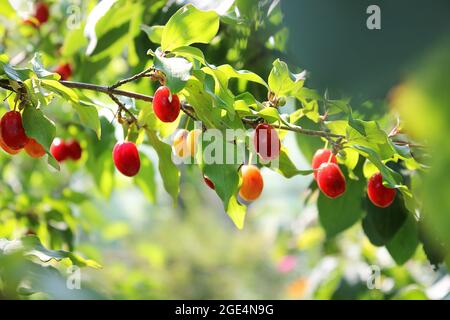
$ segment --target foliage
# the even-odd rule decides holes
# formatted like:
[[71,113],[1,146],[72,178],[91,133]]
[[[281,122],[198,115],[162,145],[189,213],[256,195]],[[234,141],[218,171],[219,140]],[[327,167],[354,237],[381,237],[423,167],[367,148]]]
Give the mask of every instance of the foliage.
[[[179,8],[165,7],[165,1],[151,1],[104,0],[83,2],[83,9],[90,13],[74,28],[57,27],[65,21],[64,14],[69,2],[50,3],[54,21],[37,28],[21,23],[23,13],[11,0],[0,8],[1,27],[0,94],[6,108],[21,110],[26,133],[45,147],[48,166],[20,158],[2,157],[1,166],[3,175],[0,220],[3,226],[0,230],[1,238],[16,237],[20,240],[2,240],[2,259],[7,253],[12,241],[23,244],[22,255],[32,248],[42,262],[65,259],[78,266],[99,267],[98,263],[75,254],[77,232],[91,232],[89,204],[97,193],[109,199],[118,185],[111,154],[114,143],[122,137],[136,142],[141,152],[142,169],[133,180],[151,204],[160,201],[157,185],[159,180],[175,206],[180,205],[180,193],[185,192],[181,183],[185,170],[207,175],[213,182],[223,208],[238,229],[243,229],[248,205],[237,198],[240,182],[239,165],[210,165],[200,161],[198,165],[175,166],[169,139],[177,128],[192,128],[191,118],[201,121],[207,129],[251,129],[261,122],[272,124],[283,138],[292,131],[296,136],[299,149],[309,161],[316,149],[325,146],[334,150],[347,178],[347,193],[334,201],[321,194],[313,181],[309,191],[316,196],[319,220],[326,236],[323,241],[332,242],[343,232],[359,224],[373,246],[385,246],[397,264],[402,265],[415,255],[419,243],[433,246],[442,242],[419,236],[420,227],[426,208],[413,186],[429,171],[427,155],[415,156],[425,148],[402,132],[403,121],[388,113],[383,119],[371,119],[353,111],[350,99],[330,97],[307,87],[307,72],[291,67],[281,58],[287,31],[281,23],[282,12],[276,0],[270,5],[249,1],[235,1],[227,11],[201,10],[189,3]],[[172,93],[181,96],[183,113],[174,123],[166,124],[156,119],[151,106],[152,94],[157,82],[168,86]],[[375,208],[366,197],[366,179],[376,170],[382,173],[384,185],[398,190],[394,205],[386,209]],[[49,151],[53,138],[77,136],[85,150],[81,164],[69,163],[60,166]],[[289,157],[293,150],[282,147],[279,168],[264,167],[288,179],[313,174],[309,167],[301,168]],[[75,82],[62,81],[51,67],[63,61],[73,65]],[[77,175],[95,185],[94,195],[73,188]],[[231,144],[231,148],[251,148],[244,138]],[[247,53],[264,51],[258,59]],[[323,288],[317,292],[318,297],[327,297]],[[442,253],[448,252],[448,242],[444,241]],[[429,259],[434,264],[441,263],[443,259]],[[44,180],[46,188],[35,189]],[[11,35],[8,31],[15,27],[19,29]],[[20,48],[22,55],[12,56]]]

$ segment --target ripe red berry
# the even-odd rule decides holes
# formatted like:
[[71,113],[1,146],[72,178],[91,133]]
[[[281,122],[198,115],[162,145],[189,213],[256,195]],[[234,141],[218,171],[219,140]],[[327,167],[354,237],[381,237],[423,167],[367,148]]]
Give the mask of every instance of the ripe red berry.
[[71,77],[72,73],[72,68],[70,64],[68,63],[64,63],[66,64],[61,64],[56,67],[54,71],[54,72],[59,74],[61,78],[61,80],[67,80]]
[[253,141],[256,151],[261,158],[266,161],[275,159],[279,156],[280,152],[281,145],[280,140],[276,131],[271,125],[262,123],[258,125],[255,130]]
[[204,180],[205,182],[208,186],[210,188],[213,190],[215,190],[215,186],[214,184],[207,176],[203,175]]
[[319,168],[317,176],[317,182],[320,189],[326,196],[333,199],[338,197],[344,193],[346,189],[346,181],[344,176],[338,165],[334,163],[323,163]]
[[59,162],[61,162],[67,159],[69,155],[69,151],[66,145],[62,139],[56,138],[53,142],[50,148],[50,151],[54,158]]
[[66,146],[69,158],[76,161],[80,159],[82,154],[82,150],[80,145],[78,141],[73,139],[71,140],[69,140],[66,144]]
[[16,150],[12,149],[6,145],[5,141],[3,139],[1,132],[2,132],[1,127],[1,123],[0,125],[0,147],[8,153],[13,155],[18,153],[23,150],[22,149]]
[[43,2],[38,2],[36,5],[35,18],[40,22],[38,23],[42,24],[48,21],[49,15],[49,8],[47,4]]
[[132,142],[123,142],[117,142],[113,150],[113,160],[116,167],[120,172],[126,176],[130,177],[134,176],[139,172],[140,166],[140,157],[136,145]]
[[396,194],[396,189],[388,188],[383,185],[383,179],[381,173],[376,173],[369,179],[367,193],[368,191],[368,196],[372,203],[376,206],[382,208],[386,208],[390,206],[393,202],[395,198]]
[[154,112],[159,119],[164,122],[172,122],[177,119],[180,112],[180,102],[178,97],[175,93],[171,95],[169,88],[165,86],[160,86],[156,91],[153,100],[153,108]]
[[[331,150],[325,149],[318,149],[314,155],[312,161],[312,168],[315,170],[319,168],[321,164],[326,163],[329,161],[332,163],[338,164],[337,163],[336,155],[332,154]],[[314,170],[313,174],[315,179],[317,180],[317,176],[318,172]],[[331,156],[331,160],[330,161],[330,156]]]
[[9,111],[2,117],[1,121],[1,134],[3,139],[5,143],[10,149],[17,150],[21,149],[25,146],[28,141],[28,138],[23,127],[21,114],[17,111]]
[[46,152],[43,146],[36,141],[35,139],[31,138],[30,137],[27,143],[24,148],[28,155],[34,158],[39,158],[45,155],[47,153]]

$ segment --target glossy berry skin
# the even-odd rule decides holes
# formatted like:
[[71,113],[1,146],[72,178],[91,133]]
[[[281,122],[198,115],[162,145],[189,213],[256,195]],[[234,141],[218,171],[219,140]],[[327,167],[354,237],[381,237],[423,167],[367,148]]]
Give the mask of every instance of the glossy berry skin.
[[72,139],[65,143],[66,145],[67,150],[68,154],[68,158],[72,159],[72,160],[76,161],[80,159],[82,155],[82,149],[78,141]]
[[[332,154],[331,150],[325,149],[318,149],[314,155],[312,161],[312,168],[315,170],[319,168],[322,163],[327,163],[329,160],[331,155],[331,159],[330,162],[333,163],[337,164],[337,160],[335,155],[333,154]],[[314,170],[313,174],[315,179],[317,180],[317,176],[318,172]]]
[[388,188],[383,185],[383,179],[381,173],[376,173],[369,179],[367,188],[368,196],[371,202],[376,206],[382,208],[386,208],[390,206],[393,202],[395,198],[396,194],[396,189]]
[[49,8],[47,4],[42,2],[40,2],[36,4],[35,18],[39,21],[40,24],[42,24],[48,21],[49,15]]
[[17,150],[21,149],[25,146],[28,141],[28,138],[23,127],[21,114],[17,111],[9,111],[2,117],[1,121],[1,134],[3,139],[5,143],[10,149]]
[[256,151],[261,158],[266,161],[275,159],[279,156],[280,152],[281,145],[280,140],[276,131],[271,125],[262,123],[264,124],[260,124],[256,127],[253,139],[254,146]]
[[207,186],[213,190],[215,190],[215,186],[214,184],[207,176],[203,175],[204,182],[205,182]]
[[160,86],[156,91],[154,95],[153,102],[153,109],[155,114],[161,121],[166,123],[175,121],[177,119],[180,112],[180,102],[178,96],[175,94],[170,94],[169,88],[165,86]]
[[317,178],[317,182],[320,190],[328,197],[334,199],[340,196],[345,193],[346,187],[346,181],[344,176],[338,165],[334,163],[323,163],[319,168]]
[[240,197],[246,201],[254,201],[259,197],[262,192],[264,185],[263,179],[259,169],[255,166],[251,165],[243,165],[241,168],[242,180],[242,184],[239,193]]
[[56,138],[53,142],[50,148],[50,151],[54,158],[59,162],[65,161],[69,156],[69,151],[64,141],[58,138]]
[[46,152],[43,146],[36,141],[35,139],[31,138],[30,137],[27,143],[24,148],[28,155],[34,158],[39,158],[45,155],[47,153]]
[[71,77],[72,73],[72,68],[70,64],[68,63],[64,63],[66,64],[61,64],[56,67],[54,71],[54,72],[59,74],[61,78],[61,80],[67,80]]
[[3,150],[9,154],[14,155],[20,152],[21,150],[22,149],[16,150],[12,149],[6,145],[1,134],[1,125],[0,128],[0,146]]
[[175,135],[173,139],[173,150],[174,154],[178,156],[179,158],[183,158],[186,157],[188,152],[187,147],[187,137],[189,133],[190,132],[184,129],[180,129]]
[[117,142],[113,150],[113,160],[116,167],[120,172],[126,176],[131,177],[135,176],[139,172],[140,166],[140,157],[136,145],[132,142],[123,141],[125,142]]

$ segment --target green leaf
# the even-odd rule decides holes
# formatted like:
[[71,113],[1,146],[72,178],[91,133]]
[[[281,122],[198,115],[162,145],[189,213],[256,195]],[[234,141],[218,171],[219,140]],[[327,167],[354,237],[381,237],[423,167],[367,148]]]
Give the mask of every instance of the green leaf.
[[352,226],[364,216],[364,211],[362,205],[362,199],[364,192],[364,184],[361,180],[347,180],[346,192],[343,195],[336,199],[331,199],[327,197],[321,192],[317,202],[319,214],[319,219],[326,232],[328,238],[332,238],[341,232]]
[[383,160],[392,158],[396,151],[392,145],[386,133],[379,126],[377,122],[371,121],[353,120],[353,122],[358,123],[360,127],[358,130],[354,128],[354,123],[352,127],[350,121],[347,130],[347,137],[349,145],[353,145],[355,144],[367,147],[373,149],[379,156]]
[[186,46],[195,43],[209,43],[217,33],[219,28],[219,17],[217,13],[213,11],[201,11],[191,5],[186,5],[178,10],[169,20],[162,31],[161,42],[162,51],[170,51],[179,47]]
[[244,226],[245,217],[246,213],[246,206],[243,205],[238,202],[236,195],[232,195],[227,206],[227,213],[237,228],[241,230]]
[[[234,95],[228,87],[228,82],[229,78],[225,73],[216,68],[205,67],[201,70],[212,77],[209,78],[214,80],[214,85],[212,85],[212,81],[205,81],[204,84],[206,92],[212,97],[215,102],[215,105],[218,107],[228,111],[228,115],[231,120],[235,117],[234,103],[235,99]],[[208,76],[207,75],[206,80],[208,80]]]
[[213,107],[213,100],[210,94],[206,92],[204,85],[205,81],[205,75],[202,71],[194,72],[194,76],[189,79],[182,93],[188,102],[194,109],[198,119],[204,123],[206,127],[211,128],[225,128],[225,124],[221,121],[221,109]]
[[164,30],[164,26],[157,25],[151,26],[141,24],[140,28],[146,33],[150,41],[154,42],[153,43],[159,44],[161,43],[163,28]]
[[407,219],[402,226],[395,235],[386,245],[386,247],[390,254],[398,265],[402,265],[412,257],[416,251],[419,243],[418,232],[418,228],[417,224],[412,215],[408,215]]
[[193,59],[198,61],[203,65],[207,65],[203,52],[199,49],[195,47],[188,46],[184,46],[174,49],[172,52],[178,56],[181,56],[189,59]]
[[183,58],[177,57],[168,58],[164,57],[162,52],[158,49],[155,53],[154,60],[154,65],[155,69],[159,70],[165,74],[166,78],[166,84],[170,89],[171,93],[177,93],[184,88],[185,84],[189,80],[191,73],[192,67],[192,63]]
[[268,82],[270,89],[277,97],[291,95],[296,95],[298,91],[302,88],[305,78],[305,73],[294,74],[290,72],[288,67],[286,63],[278,59],[273,62],[273,67],[269,75]]
[[56,80],[57,80],[61,77],[57,74],[49,71],[44,68],[41,61],[41,56],[39,53],[35,53],[34,57],[32,58],[31,63],[34,73],[36,74],[38,78]]
[[208,143],[204,141],[202,144],[203,152],[196,154],[198,155],[199,165],[204,175],[205,175],[214,183],[216,192],[222,201],[225,210],[238,229],[242,229],[244,224],[244,219],[246,211],[246,207],[238,202],[236,196],[238,191],[240,178],[238,173],[239,165],[233,164],[227,164],[226,154],[223,154],[223,159],[215,159],[216,161],[210,164],[203,160],[203,155],[208,154],[223,145],[223,149],[236,155],[238,150],[235,144],[214,140]]
[[73,106],[77,112],[79,116],[81,124],[93,130],[96,134],[100,140],[101,134],[101,127],[99,118],[98,111],[95,105],[89,102],[80,100],[77,104],[74,103]]
[[33,77],[34,73],[31,69],[27,68],[17,68],[13,67],[7,63],[4,63],[0,61],[0,67],[1,65],[4,72],[8,77],[10,79],[18,82],[22,82]]
[[402,184],[402,179],[401,175],[385,165],[381,160],[377,152],[370,148],[363,146],[359,145],[355,145],[352,147],[356,150],[364,157],[370,160],[378,169],[381,173],[383,177],[383,181],[385,181],[387,186],[393,188],[404,188],[406,191],[407,187]]
[[258,83],[268,88],[268,84],[258,75],[250,71],[246,70],[235,70],[231,65],[227,64],[223,65],[221,65],[216,69],[224,73],[228,79],[235,78],[236,78],[252,82]]
[[[298,175],[302,175],[304,176],[309,175],[313,173],[313,170],[299,170],[292,161],[289,157],[288,153],[286,148],[282,147],[280,151],[280,155],[278,159],[278,164],[276,160],[274,160],[273,164],[274,164],[279,166],[275,166],[274,170],[282,175],[286,178],[291,178]],[[269,169],[272,162],[270,162],[266,165]]]
[[159,159],[158,166],[161,176],[165,190],[167,191],[174,201],[174,205],[176,205],[179,191],[180,175],[179,169],[175,165],[172,161],[172,150],[171,146],[161,141],[157,136],[155,132],[147,129],[146,131],[150,145],[152,146],[158,155]]
[[139,172],[134,179],[134,181],[140,188],[143,192],[147,199],[153,204],[155,203],[156,195],[156,189],[155,174],[152,161],[146,157],[141,157],[141,167]]
[[63,98],[64,99],[75,104],[79,104],[79,98],[76,92],[73,90],[65,86],[58,81],[54,80],[48,80],[46,79],[41,81],[41,85],[46,89],[52,92],[57,94]]
[[58,261],[64,259],[69,259],[75,265],[82,267],[86,266],[98,269],[101,268],[101,265],[94,261],[85,259],[71,252],[63,250],[50,250],[44,247],[38,237],[34,236],[26,236],[21,239],[22,244],[24,249],[27,251],[26,254],[36,256],[40,261],[47,262],[53,259]]
[[43,146],[48,153],[51,145],[56,134],[56,129],[54,123],[45,116],[42,111],[31,106],[27,106],[24,110],[22,115],[23,123],[24,128],[27,135],[28,136],[33,138]]
[[374,206],[366,197],[366,205],[367,213],[362,222],[363,230],[372,244],[376,246],[383,246],[389,243],[401,228],[407,219],[408,213],[400,196],[399,197],[398,193],[392,205],[385,209]]
[[352,171],[357,166],[359,159],[359,154],[356,150],[348,148],[347,148],[339,152],[339,153],[337,158],[339,162],[340,163],[346,166],[348,170]]

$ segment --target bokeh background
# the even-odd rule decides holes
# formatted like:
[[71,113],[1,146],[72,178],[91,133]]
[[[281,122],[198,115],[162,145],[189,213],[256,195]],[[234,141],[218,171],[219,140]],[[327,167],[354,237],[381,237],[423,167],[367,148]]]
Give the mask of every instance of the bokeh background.
[[[43,298],[58,299],[98,298],[111,299],[444,299],[450,297],[450,277],[444,264],[438,271],[431,266],[421,246],[417,247],[414,258],[399,267],[385,249],[373,246],[363,233],[360,223],[334,238],[328,240],[318,221],[316,202],[317,194],[308,191],[312,178],[300,176],[288,179],[268,170],[263,170],[265,187],[260,199],[249,206],[244,231],[237,230],[227,216],[218,197],[205,185],[198,168],[183,166],[180,196],[176,208],[164,190],[156,168],[148,167],[145,178],[155,182],[144,191],[131,181],[115,173],[110,157],[84,157],[80,163],[68,163],[57,176],[44,161],[37,162],[23,155],[12,158],[3,152],[0,157],[0,238],[15,239],[31,231],[44,239],[60,239],[48,244],[52,248],[69,248],[101,264],[101,269],[82,268],[82,290],[68,290],[65,285],[66,265],[57,266],[63,276],[47,273],[36,273],[32,279],[41,292],[18,295],[0,281],[0,291],[5,297],[37,299]],[[450,213],[448,167],[450,156],[447,121],[450,117],[450,42],[448,1],[376,1],[382,9],[382,31],[368,31],[365,26],[367,1],[306,0],[290,1],[223,0],[219,1],[141,1],[145,12],[143,23],[151,25],[163,24],[183,4],[189,2],[205,9],[214,9],[223,14],[236,3],[248,23],[243,25],[223,24],[216,44],[204,48],[207,60],[216,64],[229,63],[235,67],[249,69],[267,78],[275,58],[282,58],[299,71],[305,68],[310,72],[309,86],[328,91],[336,98],[352,96],[357,115],[384,123],[399,114],[406,119],[409,132],[419,140],[427,142],[434,152],[430,171],[417,191],[430,206],[431,223],[449,244]],[[84,54],[87,43],[83,30],[87,17],[97,1],[51,1],[51,16],[58,22],[42,27],[38,34],[24,25],[10,34],[10,27],[20,19],[15,12],[7,12],[7,0],[0,0],[0,51],[16,58],[19,66],[32,51],[43,51],[46,63],[55,65],[62,60],[69,60],[80,68],[74,72],[74,80],[109,84],[126,75],[143,69],[148,61],[146,50],[156,46],[139,30],[134,41],[135,54],[117,55],[117,49],[128,45],[120,34],[110,34],[110,49],[89,57]],[[56,101],[52,106],[67,124],[58,131],[60,136],[68,135],[80,137],[83,148],[91,151],[111,147],[123,133],[110,124],[113,105],[99,97],[91,97],[104,107],[102,124],[104,139],[96,143],[93,135],[71,123],[68,108]],[[284,142],[298,168],[308,168],[312,151],[324,143],[288,133]],[[65,25],[67,9],[74,3],[80,7],[80,28],[70,29]],[[3,264],[4,277],[19,278],[34,271],[10,262]],[[154,89],[146,81],[126,86],[129,90],[151,94]],[[156,154],[151,148],[142,147],[140,151],[156,162]],[[388,92],[402,83],[393,98]],[[54,54],[55,48],[60,48],[60,54]]]

